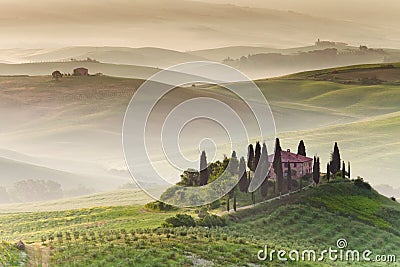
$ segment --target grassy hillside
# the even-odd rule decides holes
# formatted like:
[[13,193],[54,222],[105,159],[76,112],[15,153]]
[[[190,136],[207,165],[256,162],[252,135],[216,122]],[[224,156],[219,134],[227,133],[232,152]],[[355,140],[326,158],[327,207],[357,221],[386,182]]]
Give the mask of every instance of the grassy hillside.
[[9,213],[32,212],[55,211],[59,211],[83,208],[87,208],[103,206],[122,206],[143,205],[153,200],[140,189],[121,189],[113,191],[98,193],[90,195],[72,198],[67,198],[58,200],[42,202],[7,204],[0,205],[0,213]]
[[398,84],[400,80],[398,76],[400,67],[400,63],[387,63],[385,64],[368,64],[356,65],[341,67],[326,69],[322,70],[308,71],[295,74],[289,75],[283,78],[292,79],[301,79],[324,80],[329,80],[337,82],[346,83],[359,83],[362,78],[370,77],[375,77],[382,82],[392,84]]
[[92,62],[46,62],[42,63],[35,63],[13,64],[0,64],[0,75],[29,75],[33,76],[40,75],[50,75],[54,70],[58,70],[64,73],[72,73],[74,68],[83,67],[88,68],[90,74],[102,73],[111,76],[133,78],[146,79],[160,70],[156,68],[140,66],[111,64]]
[[[79,176],[100,177],[101,183],[91,183],[95,186],[101,186],[101,190],[112,190],[131,179],[125,169],[121,143],[121,130],[125,109],[134,92],[143,81],[139,79],[127,79],[104,76],[100,77],[66,77],[57,82],[48,77],[37,76],[35,77],[0,77],[0,109],[5,116],[0,117],[2,128],[0,135],[0,155],[7,163],[11,160],[74,174]],[[399,108],[400,94],[392,72],[399,70],[398,65],[394,64],[394,68],[382,68],[382,65],[367,65],[347,67],[335,71],[353,75],[354,83],[345,83],[335,80],[316,80],[313,76],[331,72],[335,70],[323,70],[309,74],[305,73],[281,78],[262,80],[256,82],[270,103],[276,122],[278,134],[283,138],[282,143],[283,147],[295,150],[300,139],[305,140],[309,155],[318,154],[324,162],[328,159],[333,142],[338,140],[343,152],[343,159],[353,161],[354,173],[370,178],[373,184],[377,184],[393,182],[395,187],[399,186],[395,178],[396,168],[394,155],[399,151],[396,137],[399,133],[398,120],[394,119]],[[180,88],[168,95],[156,108],[156,114],[149,125],[155,133],[159,130],[160,122],[169,111],[179,103],[190,98],[204,96],[218,99],[228,104],[244,115],[251,111],[234,96],[219,87],[200,87]],[[195,131],[181,137],[189,156],[197,159],[197,138],[210,134],[209,125],[198,124]],[[379,71],[382,76],[389,76],[393,78],[382,84],[368,85],[359,84],[360,70]],[[11,154],[6,151],[15,151],[26,156]],[[222,135],[215,137],[217,141],[224,140]],[[365,124],[371,125],[368,131],[364,131]],[[29,178],[43,179],[39,174]],[[7,178],[9,183],[12,176],[8,173]],[[221,151],[221,156],[231,151]],[[246,122],[252,119],[244,116]],[[375,155],[381,159],[377,161]]]
[[[1,236],[12,240],[22,238],[29,244],[30,251],[36,251],[34,255],[52,255],[44,260],[58,266],[69,266],[73,265],[86,266],[94,265],[111,266],[184,266],[199,263],[206,265],[211,263],[215,266],[258,264],[269,266],[281,266],[279,262],[261,262],[257,260],[257,252],[267,244],[272,249],[315,249],[319,251],[330,246],[335,248],[337,239],[344,238],[348,241],[348,248],[361,250],[370,249],[374,254],[397,255],[400,242],[399,224],[400,220],[400,205],[372,191],[355,186],[352,182],[339,180],[295,194],[290,197],[224,216],[228,222],[227,226],[207,229],[203,227],[185,228],[158,228],[165,219],[177,213],[188,213],[195,217],[195,210],[181,210],[170,212],[159,212],[146,210],[139,206],[116,207],[110,208],[104,207],[55,212],[0,215]],[[347,266],[347,262],[319,262],[313,266]],[[291,266],[311,266],[307,262],[287,262]],[[376,263],[355,263],[351,266],[382,266]]]
[[148,47],[140,48],[118,47],[68,47],[64,48],[48,51],[36,52],[35,54],[27,56],[23,59],[34,62],[49,61],[56,61],[73,59],[82,60],[86,60],[88,57],[106,63],[119,64],[134,65],[165,68],[177,64],[192,61],[206,60],[204,57],[198,56],[172,50]]

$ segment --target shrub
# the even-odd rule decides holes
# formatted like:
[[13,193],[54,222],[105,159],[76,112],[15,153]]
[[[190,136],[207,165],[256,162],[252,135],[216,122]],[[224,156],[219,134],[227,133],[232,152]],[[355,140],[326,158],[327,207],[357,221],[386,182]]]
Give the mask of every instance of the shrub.
[[395,197],[391,197],[391,201],[392,199],[394,202],[398,202],[397,201]]
[[193,227],[195,226],[195,222],[193,218],[189,215],[185,214],[177,214],[176,216],[167,218],[165,221],[166,222],[162,225],[165,227],[182,227],[180,226],[189,227]]
[[154,202],[146,203],[145,208],[158,211],[167,211],[176,210],[176,207],[173,206],[160,201],[156,201]]
[[363,178],[359,177],[355,180],[354,179],[354,183],[357,187],[369,190],[371,191],[372,189],[371,185],[369,183],[365,182],[364,182]]
[[226,226],[226,220],[216,215],[210,215],[208,214],[196,222],[198,226],[209,227]]

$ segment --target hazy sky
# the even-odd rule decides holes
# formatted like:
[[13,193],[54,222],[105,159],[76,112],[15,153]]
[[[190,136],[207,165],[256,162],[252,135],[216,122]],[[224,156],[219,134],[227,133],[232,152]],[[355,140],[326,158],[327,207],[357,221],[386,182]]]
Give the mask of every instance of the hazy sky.
[[[310,44],[317,38],[345,41],[357,45],[361,43],[373,46],[400,47],[399,22],[400,1],[396,0],[337,0],[333,1],[309,0],[213,0],[199,2],[189,2],[181,0],[116,0],[112,1],[100,0],[62,0],[58,1],[42,0],[33,1],[27,0],[0,0],[1,11],[0,16],[0,48],[32,47],[41,48],[76,45],[105,46],[154,46],[182,50],[189,50],[234,45],[251,45],[275,47],[286,47]],[[234,4],[251,8],[241,8],[233,6]],[[302,16],[296,13],[307,14]]]

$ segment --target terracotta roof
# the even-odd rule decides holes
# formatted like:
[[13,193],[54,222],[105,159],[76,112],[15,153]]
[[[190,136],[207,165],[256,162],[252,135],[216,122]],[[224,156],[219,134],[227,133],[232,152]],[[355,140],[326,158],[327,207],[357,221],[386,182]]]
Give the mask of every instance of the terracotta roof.
[[[282,163],[290,162],[291,163],[302,163],[312,161],[314,160],[311,158],[296,154],[289,151],[282,151],[281,153]],[[274,154],[270,155],[269,156],[269,161],[272,162],[273,160]]]

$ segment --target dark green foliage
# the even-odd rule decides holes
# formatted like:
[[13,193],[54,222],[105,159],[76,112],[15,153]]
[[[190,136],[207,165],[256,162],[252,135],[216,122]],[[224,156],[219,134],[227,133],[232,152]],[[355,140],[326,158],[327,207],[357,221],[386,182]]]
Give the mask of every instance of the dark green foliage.
[[327,168],[326,172],[327,172],[326,176],[328,183],[330,180],[330,173],[331,175],[330,170],[330,165],[331,164],[327,163]]
[[150,202],[145,205],[145,208],[157,211],[169,211],[176,210],[177,208],[173,206],[160,201],[153,201],[155,202]]
[[346,177],[346,168],[345,163],[343,160],[342,167],[342,178],[345,179]]
[[248,190],[248,188],[249,182],[247,178],[246,166],[244,157],[241,157],[239,164],[239,176],[241,177],[239,181],[239,188],[241,192],[247,192]]
[[351,179],[351,173],[350,160],[348,163],[348,170],[347,174],[349,179]]
[[260,189],[260,193],[263,198],[265,199],[267,197],[268,193],[268,181],[266,178],[261,185]]
[[49,200],[58,199],[63,197],[63,193],[60,183],[50,180],[36,180],[30,179],[28,180],[22,180],[14,183],[13,188],[10,190],[9,195],[13,201],[20,202],[31,202]]
[[298,150],[297,154],[300,155],[306,156],[306,150],[305,145],[303,140],[301,140],[298,146]]
[[255,183],[255,188],[256,188],[260,187],[263,181],[268,179],[268,173],[270,166],[270,164],[268,158],[268,154],[267,150],[266,145],[264,142],[262,148],[262,153],[261,153],[258,165],[254,174]]
[[206,154],[203,150],[200,159],[200,186],[207,185],[210,175],[209,169],[208,168]]
[[230,210],[230,198],[228,193],[227,195],[226,208],[229,213]]
[[221,216],[214,215],[210,215],[208,214],[203,217],[204,218],[199,219],[196,223],[198,226],[209,227],[209,228],[216,227],[221,227],[226,226],[226,221],[225,219],[220,217]]
[[291,191],[292,189],[292,173],[291,166],[290,162],[288,162],[288,166],[287,181],[287,187],[288,191]]
[[255,171],[255,167],[254,160],[255,159],[254,148],[252,144],[251,143],[248,147],[248,152],[247,165],[250,170],[254,172]]
[[396,198],[395,197],[391,197],[391,200],[395,202],[397,202]]
[[233,202],[233,208],[235,212],[237,209],[237,203],[236,194],[236,190],[234,191]]
[[320,181],[320,161],[319,157],[315,157],[314,155],[313,173],[313,179],[315,183],[316,184],[318,185]]
[[330,169],[332,174],[334,174],[334,178],[336,175],[336,173],[340,171],[341,163],[341,158],[337,142],[335,142],[334,149],[331,155]]
[[283,171],[281,155],[282,150],[280,145],[280,141],[279,138],[276,138],[275,151],[273,165],[274,171],[276,175],[278,187],[278,191],[281,192],[283,191]]
[[181,176],[181,180],[178,184],[178,185],[183,186],[195,186],[199,184],[199,173],[197,170],[191,169],[189,169],[185,171],[184,172]]
[[363,178],[359,177],[355,180],[354,179],[354,183],[357,187],[365,189],[371,191],[372,189],[371,185],[367,182],[365,182]]
[[214,162],[209,165],[210,175],[209,183],[212,182],[220,177],[225,171],[229,163],[229,159],[225,157],[223,161],[222,162],[218,160],[219,161]]
[[184,214],[177,214],[176,216],[167,218],[165,221],[165,222],[164,226],[169,227],[183,227],[181,226],[188,227],[194,227],[195,225],[195,220],[190,215]]
[[233,151],[230,159],[228,167],[228,170],[231,174],[235,174],[234,175],[238,173],[239,162],[237,158],[236,152],[234,151]]
[[257,167],[261,156],[261,146],[259,142],[257,142],[255,148],[254,166],[255,171]]

